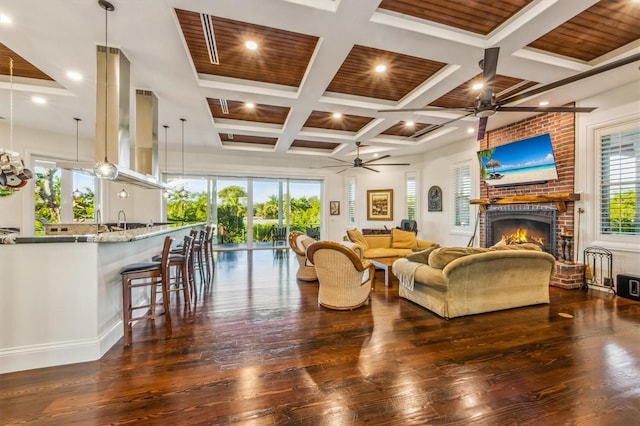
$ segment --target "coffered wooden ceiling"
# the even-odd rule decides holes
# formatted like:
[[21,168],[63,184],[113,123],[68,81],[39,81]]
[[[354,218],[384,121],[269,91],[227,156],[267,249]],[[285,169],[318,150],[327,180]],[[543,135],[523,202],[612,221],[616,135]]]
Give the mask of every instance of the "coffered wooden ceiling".
[[[470,86],[483,75],[479,65],[485,48],[500,46],[495,91],[499,99],[585,71],[640,51],[640,3],[633,0],[222,0],[211,2],[193,0],[139,1],[111,0],[116,9],[110,16],[110,44],[120,47],[132,64],[132,87],[155,91],[159,99],[160,123],[179,129],[179,117],[187,117],[186,148],[198,152],[244,151],[246,155],[301,156],[337,156],[350,157],[356,141],[366,142],[365,155],[379,150],[397,156],[427,151],[455,140],[473,139],[469,132],[477,127],[478,118],[471,116],[416,138],[411,135],[427,126],[452,120],[463,113],[450,110],[381,113],[377,110],[431,107],[451,108],[472,106],[476,96]],[[0,116],[8,116],[7,87],[8,57],[14,57],[14,75],[31,80],[20,87],[22,92],[42,92],[55,99],[55,112],[40,108],[36,114],[15,117],[19,123],[75,136],[74,116],[95,111],[95,45],[104,39],[104,12],[95,1],[77,2],[71,14],[67,0],[9,2],[2,13],[13,14],[15,29],[4,30],[0,52]],[[552,106],[568,104],[638,78],[638,63],[530,98],[520,105],[536,105],[544,99]],[[532,114],[500,112],[489,118],[488,131],[525,118]],[[86,63],[84,83],[72,83],[65,77],[66,68],[81,68]],[[91,116],[84,116],[82,129],[88,138],[95,127]],[[170,135],[169,142],[176,149],[179,138]],[[245,42],[254,41],[257,49],[247,49]],[[379,64],[387,67],[383,73],[374,71]]]

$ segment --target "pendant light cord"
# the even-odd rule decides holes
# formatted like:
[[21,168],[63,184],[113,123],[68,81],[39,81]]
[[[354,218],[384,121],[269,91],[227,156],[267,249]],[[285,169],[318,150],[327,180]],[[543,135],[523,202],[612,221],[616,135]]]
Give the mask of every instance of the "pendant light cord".
[[11,153],[13,153],[13,114],[14,104],[13,81],[13,58],[9,57],[10,61],[9,60],[10,66],[10,144],[9,148]]
[[109,11],[107,7],[105,7],[105,81],[104,85],[105,91],[104,98],[105,96],[105,125],[104,138],[105,160],[104,158],[105,163],[108,162],[107,149],[108,121],[108,82],[108,15]]
[[81,119],[76,117],[76,118],[73,119],[76,121],[76,162],[79,162],[79,121],[81,121]]
[[182,126],[182,174],[181,178],[184,179],[184,124],[186,120],[187,119],[181,118]]

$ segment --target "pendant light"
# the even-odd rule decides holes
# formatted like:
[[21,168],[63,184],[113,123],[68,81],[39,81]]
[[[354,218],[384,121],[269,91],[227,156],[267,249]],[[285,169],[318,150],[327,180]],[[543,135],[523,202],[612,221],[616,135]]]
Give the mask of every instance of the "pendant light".
[[[167,125],[163,125],[163,126],[165,130],[165,141],[164,152],[165,168],[164,166],[165,175],[168,171],[168,169],[167,162],[168,164],[167,147],[167,133],[169,126]],[[163,196],[165,199],[169,198],[170,193],[168,189],[164,189],[163,192]]]
[[108,12],[113,11],[115,8],[111,3],[105,0],[98,0],[98,3],[105,11],[105,90],[104,96],[105,102],[105,118],[104,141],[104,147],[105,153],[104,161],[97,163],[94,167],[95,174],[99,179],[108,180],[115,180],[118,174],[118,169],[116,165],[108,161],[107,154],[107,133],[108,125],[107,121],[108,115],[107,111],[108,103],[108,40]]
[[[185,118],[181,118],[182,126],[182,172],[181,179],[184,180],[184,124],[186,120]],[[182,189],[179,192],[179,196],[182,198],[186,198],[188,194],[186,190],[183,185]]]
[[19,153],[13,150],[13,58],[9,57],[10,81],[10,126],[9,149],[0,148],[0,163],[2,166],[0,169],[0,197],[9,196],[26,185],[28,180],[33,178],[33,173],[25,167],[24,162]]
[[[76,163],[80,162],[79,161],[79,123],[82,119],[75,117],[74,119],[76,122]],[[79,190],[77,186],[77,181],[76,184],[76,188],[72,193],[73,198],[78,198],[82,196],[83,195],[82,191]]]
[[118,194],[117,193],[118,198],[123,199],[129,198],[129,193],[125,190],[124,185],[122,189]]

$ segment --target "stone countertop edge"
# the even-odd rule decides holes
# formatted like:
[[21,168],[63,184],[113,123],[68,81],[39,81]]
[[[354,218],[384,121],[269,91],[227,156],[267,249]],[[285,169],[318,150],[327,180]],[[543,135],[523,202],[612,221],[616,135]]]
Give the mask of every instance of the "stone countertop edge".
[[0,245],[34,243],[68,243],[83,242],[102,243],[127,242],[139,240],[186,228],[190,228],[202,225],[204,222],[200,222],[184,225],[165,225],[155,226],[151,228],[140,228],[131,230],[107,232],[99,234],[75,235],[51,236],[29,237],[21,237],[17,234],[11,234],[0,237]]

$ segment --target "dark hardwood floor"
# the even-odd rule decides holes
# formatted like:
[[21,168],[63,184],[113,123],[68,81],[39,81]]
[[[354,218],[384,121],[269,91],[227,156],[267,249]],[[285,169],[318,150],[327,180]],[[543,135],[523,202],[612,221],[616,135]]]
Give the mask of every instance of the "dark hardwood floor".
[[214,284],[203,291],[195,313],[184,314],[173,299],[173,337],[165,340],[163,324],[139,323],[134,328],[132,348],[125,350],[120,341],[100,361],[0,375],[0,424],[104,424],[219,425],[236,424],[267,425],[283,424],[328,425],[376,424],[529,425],[640,425],[640,303],[595,291],[551,289],[551,304],[460,318],[447,321],[398,296],[398,282],[385,289],[380,273],[369,305],[350,312],[329,311],[317,305],[317,283],[295,282],[296,263],[293,254],[286,256],[269,251],[219,252]]

